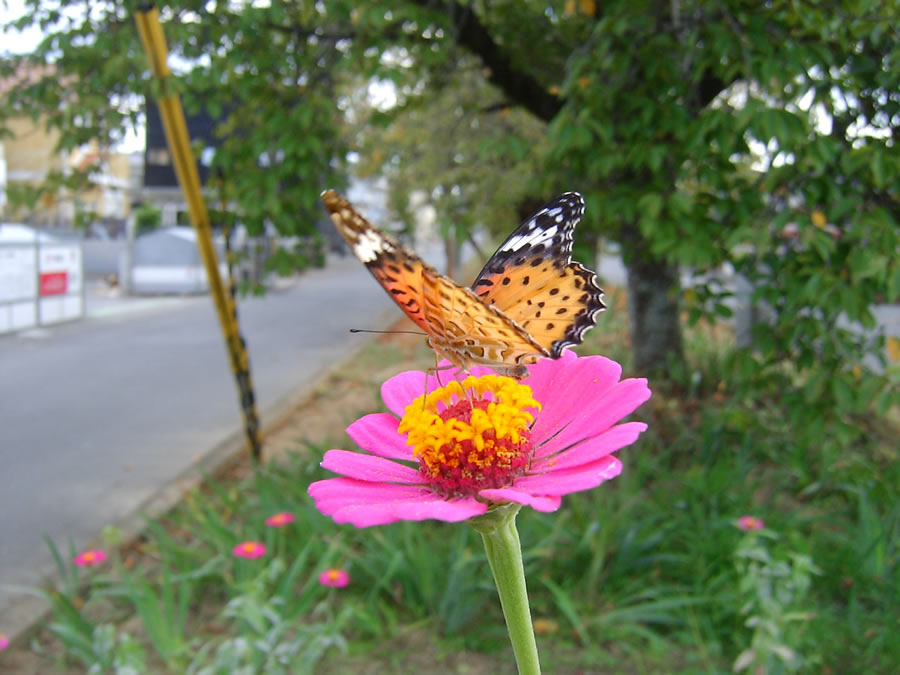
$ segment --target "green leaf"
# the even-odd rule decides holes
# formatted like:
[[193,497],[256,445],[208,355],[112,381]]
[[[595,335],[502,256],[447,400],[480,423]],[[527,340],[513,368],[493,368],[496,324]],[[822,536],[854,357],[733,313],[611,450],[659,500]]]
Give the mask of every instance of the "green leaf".
[[649,193],[642,196],[638,201],[638,207],[641,212],[642,218],[648,220],[657,220],[660,214],[663,206],[663,200],[661,195],[653,193]]

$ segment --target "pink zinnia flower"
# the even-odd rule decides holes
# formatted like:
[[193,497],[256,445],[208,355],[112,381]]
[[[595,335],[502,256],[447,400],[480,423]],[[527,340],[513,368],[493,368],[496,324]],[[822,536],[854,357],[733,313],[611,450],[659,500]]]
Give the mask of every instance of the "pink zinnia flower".
[[271,516],[264,521],[266,526],[279,528],[294,522],[295,518],[293,514],[288,512],[282,512]]
[[6,649],[9,645],[9,641],[8,637],[4,634],[0,632],[0,651],[2,651]]
[[266,554],[266,547],[262,543],[254,541],[244,541],[233,548],[233,555],[247,559],[256,559]]
[[441,371],[441,380],[449,384],[439,389],[436,377],[427,376],[427,397],[422,395],[425,373],[406,371],[386,381],[381,390],[384,401],[391,413],[370,414],[356,421],[346,431],[367,454],[334,449],[325,453],[322,466],[344,476],[315,482],[308,489],[318,509],[338,522],[364,527],[406,520],[437,519],[456,523],[485,513],[491,504],[514,502],[546,512],[557,510],[564,494],[593,488],[621,473],[621,462],[610,454],[634,442],[647,425],[639,422],[617,423],[651,396],[645,379],[621,379],[621,365],[602,356],[579,357],[568,351],[558,360],[543,360],[529,367],[529,376],[520,382],[495,375],[488,368],[474,367],[462,386],[454,380],[456,369]]
[[342,588],[348,585],[350,580],[349,575],[345,570],[333,568],[329,568],[322,572],[319,577],[319,582],[321,585],[338,588]]
[[101,550],[88,550],[76,556],[73,561],[78,566],[83,567],[87,567],[103,563],[107,558],[107,554]]
[[738,527],[745,531],[754,531],[763,529],[764,523],[761,519],[748,515],[741,516],[738,521]]

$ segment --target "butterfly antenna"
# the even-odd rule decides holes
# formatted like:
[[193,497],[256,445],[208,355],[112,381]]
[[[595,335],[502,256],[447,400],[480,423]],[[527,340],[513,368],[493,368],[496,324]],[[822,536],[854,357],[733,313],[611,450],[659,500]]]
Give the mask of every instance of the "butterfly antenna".
[[399,330],[381,330],[359,329],[353,328],[348,331],[353,334],[360,333],[389,334],[409,334],[427,337],[427,334],[419,331]]

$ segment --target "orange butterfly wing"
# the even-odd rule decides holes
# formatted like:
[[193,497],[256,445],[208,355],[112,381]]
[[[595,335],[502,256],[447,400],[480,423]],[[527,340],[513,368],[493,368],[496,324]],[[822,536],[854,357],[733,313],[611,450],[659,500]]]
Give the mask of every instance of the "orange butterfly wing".
[[499,308],[504,314],[523,328],[555,359],[567,348],[581,343],[586,332],[595,325],[597,316],[605,307],[595,274],[580,264],[571,261],[574,229],[584,213],[584,203],[580,194],[571,192],[561,195],[539,210],[517,228],[498,249],[474,282],[473,289],[483,301]]
[[504,374],[521,377],[528,373],[523,366],[550,354],[524,330],[500,311],[479,299],[473,292],[439,273],[406,247],[367,221],[342,197],[330,189],[321,195],[334,224],[353,252],[366,266],[395,302],[429,336],[429,344],[436,352],[464,370],[474,365],[487,365]]

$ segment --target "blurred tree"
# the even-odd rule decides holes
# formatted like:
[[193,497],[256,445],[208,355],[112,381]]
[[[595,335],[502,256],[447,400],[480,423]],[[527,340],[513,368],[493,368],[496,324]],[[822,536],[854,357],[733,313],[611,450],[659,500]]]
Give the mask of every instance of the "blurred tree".
[[[876,399],[889,406],[886,381],[857,374],[864,353],[883,354],[883,342],[861,329],[873,327],[872,302],[900,298],[897,213],[898,155],[894,147],[899,114],[898,5],[860,0],[823,4],[798,0],[700,2],[696,0],[594,0],[462,2],[451,0],[233,3],[184,0],[163,5],[162,15],[187,104],[230,112],[214,162],[240,218],[252,225],[269,218],[283,231],[308,232],[321,187],[339,182],[350,141],[406,188],[423,188],[437,204],[443,221],[464,226],[486,219],[507,222],[516,202],[539,201],[565,189],[581,190],[589,201],[585,228],[620,242],[628,269],[635,371],[664,371],[681,362],[681,310],[693,317],[726,312],[723,291],[711,283],[682,294],[678,278],[683,268],[702,275],[728,262],[754,283],[756,299],[771,307],[771,324],[758,329],[753,349],[737,353],[733,367],[756,388],[799,392],[795,405],[861,409]],[[27,63],[53,62],[52,71],[7,89],[0,114],[40,114],[61,131],[64,147],[94,138],[112,139],[137,118],[140,99],[153,91],[130,17],[133,3],[116,0],[94,6],[67,0],[33,0],[17,27],[40,26],[47,36]],[[388,125],[378,148],[372,138],[343,136],[346,121],[359,124],[364,109]],[[397,99],[394,109],[370,105],[375,84]],[[401,207],[407,190],[394,186],[394,202]],[[3,65],[7,81],[21,63]]]
[[[335,80],[341,77],[336,66],[346,55],[334,46],[343,37],[329,28],[327,18],[310,3],[258,7],[251,3],[211,3],[190,0],[161,6],[161,18],[170,48],[175,84],[188,111],[205,108],[214,119],[226,118],[217,130],[220,142],[210,161],[214,187],[227,197],[242,222],[258,233],[267,219],[283,231],[310,235],[321,213],[316,201],[322,185],[340,182],[345,146],[340,139],[341,115],[335,108]],[[26,14],[6,28],[38,27],[45,36],[33,54],[5,58],[0,64],[4,93],[0,106],[0,120],[28,115],[60,131],[59,148],[65,151],[96,139],[109,146],[122,139],[128,128],[139,128],[145,99],[152,102],[156,87],[137,36],[133,14],[139,3],[121,0],[89,5],[69,0],[29,0]],[[63,176],[48,176],[48,182],[63,180]]]
[[[824,322],[833,329],[839,313],[871,324],[869,306],[879,284],[897,298],[900,270],[888,261],[897,244],[895,222],[885,207],[896,199],[897,162],[889,152],[897,122],[897,74],[888,67],[896,53],[896,9],[874,2],[850,2],[823,8],[804,2],[745,3],[645,2],[592,2],[467,4],[424,0],[416,4],[432,9],[435,23],[455,48],[480,57],[488,80],[506,99],[550,124],[544,171],[534,171],[531,191],[548,196],[562,189],[581,189],[588,198],[588,223],[622,245],[628,269],[635,368],[643,372],[661,369],[681,354],[679,268],[687,265],[700,274],[729,261],[757,283],[760,294],[779,306],[778,320],[793,325],[799,311],[812,311],[811,295],[786,297],[781,270],[796,258],[770,253],[783,249],[782,228],[788,222],[802,222],[800,240],[812,239],[821,252],[800,277],[821,279],[820,270],[834,263],[833,242],[809,217],[817,209],[844,232],[844,246],[870,239],[875,226],[885,252],[859,283],[840,291],[846,302],[835,303]],[[821,329],[799,332],[789,325],[784,343],[766,355],[770,365],[802,355],[804,362],[821,355]],[[687,298],[722,299],[714,288],[702,287]],[[728,311],[717,301],[700,308],[689,303],[688,309]],[[856,186],[854,196],[839,196],[850,185]],[[845,332],[842,340],[859,339]]]
[[138,235],[153,231],[161,226],[162,222],[162,213],[160,209],[149,203],[144,203],[136,207],[134,211],[135,230]]
[[[750,401],[762,395],[774,398],[796,424],[799,454],[814,447],[827,461],[809,464],[801,456],[797,467],[837,466],[836,458],[867,432],[860,416],[874,410],[883,412],[900,401],[896,367],[885,362],[885,337],[876,330],[872,304],[900,299],[900,229],[897,222],[900,157],[894,148],[900,115],[900,71],[897,67],[899,6],[861,0],[823,5],[799,0],[778,0],[765,4],[741,2],[515,2],[467,3],[420,0],[432,19],[422,33],[441,38],[446,60],[437,63],[434,43],[408,49],[410,63],[426,63],[421,76],[428,86],[401,90],[411,99],[422,90],[429,92],[421,108],[399,106],[384,138],[385,163],[404,167],[406,181],[421,188],[454,181],[454,168],[432,165],[430,135],[420,135],[418,146],[390,143],[391,134],[419,117],[428,121],[448,115],[447,97],[435,93],[467,59],[477,55],[483,68],[478,71],[503,99],[468,94],[473,88],[455,88],[455,116],[482,120],[499,105],[517,106],[548,124],[547,140],[519,161],[530,181],[514,188],[515,200],[531,193],[539,202],[564,189],[579,189],[588,198],[587,226],[620,243],[627,266],[634,369],[643,373],[682,367],[680,317],[682,308],[691,319],[732,313],[725,301],[732,291],[715,273],[730,267],[751,283],[754,304],[765,310],[766,320],[754,327],[752,347],[736,350],[729,361],[732,386],[744,387]],[[705,280],[680,293],[680,272]],[[440,193],[466,205],[466,190]],[[496,142],[487,134],[479,138],[485,148]],[[514,152],[503,155],[516,166]]]
[[[539,169],[539,159],[546,150],[546,125],[524,110],[510,106],[501,92],[487,82],[477,61],[464,53],[452,66],[433,76],[432,92],[427,98],[417,97],[383,112],[365,100],[354,105],[358,120],[353,138],[361,157],[358,173],[364,176],[376,173],[385,175],[391,183],[390,204],[404,222],[411,222],[410,193],[417,190],[417,207],[426,203],[434,208],[441,233],[450,241],[460,244],[468,239],[486,259],[472,233],[477,225],[486,224],[495,237],[504,238],[518,220],[517,207],[521,200],[531,200],[532,174]],[[433,139],[437,142],[423,143],[423,139]]]

